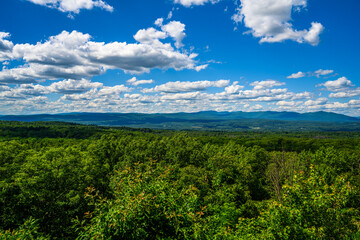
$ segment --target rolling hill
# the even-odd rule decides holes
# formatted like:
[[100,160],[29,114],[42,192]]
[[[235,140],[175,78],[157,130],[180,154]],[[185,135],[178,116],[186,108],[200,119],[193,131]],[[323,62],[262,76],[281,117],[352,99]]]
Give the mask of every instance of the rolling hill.
[[337,130],[345,130],[356,131],[360,130],[360,119],[340,114],[328,112],[296,113],[297,112],[274,112],[270,111],[262,112],[226,112],[204,111],[193,113],[160,113],[152,114],[130,113],[74,113],[52,114],[24,115],[12,115],[0,116],[0,120],[7,121],[21,121],[25,122],[44,121],[54,121],[69,122],[85,124],[92,124],[104,126],[119,126],[147,128],[183,130],[185,129],[212,130],[233,130],[235,131],[242,130],[312,130],[321,129],[326,131]]

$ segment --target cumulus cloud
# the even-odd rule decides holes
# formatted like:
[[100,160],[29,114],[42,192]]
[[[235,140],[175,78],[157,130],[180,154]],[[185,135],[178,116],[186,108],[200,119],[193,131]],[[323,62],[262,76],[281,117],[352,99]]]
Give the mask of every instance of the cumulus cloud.
[[146,93],[153,92],[174,93],[186,92],[203,91],[210,87],[219,87],[219,88],[228,86],[230,82],[229,80],[208,81],[204,80],[206,81],[184,82],[177,81],[175,82],[168,82],[164,84],[156,86],[155,88],[147,89],[143,89],[142,92]]
[[[196,65],[195,59],[197,54],[189,54],[178,51],[173,48],[170,43],[163,43],[158,39],[163,39],[169,36],[175,38],[175,44],[180,45],[181,31],[177,33],[173,30],[165,36],[166,33],[151,28],[146,30],[140,30],[134,37],[139,43],[114,42],[108,43],[91,41],[91,35],[75,31],[70,32],[64,31],[58,35],[50,37],[47,41],[34,44],[16,44],[11,49],[11,53],[7,53],[9,60],[17,59],[25,61],[26,65],[10,69],[5,69],[0,72],[0,83],[30,83],[39,80],[74,79],[88,78],[105,73],[108,69],[120,69],[127,72],[136,73],[148,72],[152,69],[156,68],[161,69],[167,69],[171,68],[176,70],[189,69],[200,70],[206,67]],[[11,47],[6,41],[6,46]],[[4,35],[4,38],[9,35]]]
[[80,94],[68,94],[61,97],[60,99],[66,101],[73,101],[92,100],[96,100],[99,98],[104,98],[115,99],[119,98],[121,93],[133,91],[132,90],[132,88],[127,87],[123,85],[118,85],[114,86],[104,86],[103,88],[99,89],[91,89],[90,91]]
[[186,7],[190,7],[196,5],[203,5],[207,3],[211,3],[213,4],[218,2],[221,0],[174,0],[174,3],[179,4],[180,4]]
[[199,92],[190,92],[186,93],[176,93],[166,94],[160,97],[162,98],[159,98],[163,101],[168,101],[168,100],[172,101],[177,100],[193,100],[201,98],[206,95],[206,94]]
[[307,75],[303,72],[299,71],[298,73],[294,73],[289,76],[286,77],[289,79],[296,79],[301,78],[306,76]]
[[10,37],[10,34],[6,32],[0,32],[0,62],[3,61],[4,61],[9,58],[9,54],[11,51],[13,47],[13,43],[10,41],[6,39]]
[[131,85],[136,86],[144,84],[149,84],[154,83],[154,80],[150,79],[151,80],[139,80],[135,77],[132,78],[126,81],[127,83]]
[[46,87],[39,85],[27,84],[23,84],[16,88],[9,89],[0,93],[0,98],[1,100],[8,99],[25,99],[30,97],[28,96],[38,96],[43,95],[49,93],[49,92]]
[[[149,95],[137,93],[129,93],[135,90],[124,85],[110,86],[104,86],[100,83],[92,83],[84,80],[82,84],[73,86],[74,93],[68,91],[73,82],[66,80],[57,85],[65,85],[66,93],[61,96],[59,100],[52,101],[43,95],[52,93],[62,94],[54,83],[49,86],[44,86],[32,84],[24,84],[14,88],[9,91],[9,87],[5,86],[4,92],[0,92],[0,106],[2,110],[7,109],[8,112],[15,113],[44,112],[44,108],[48,112],[90,111],[93,112],[133,112],[135,108],[139,112],[167,112],[216,110],[221,111],[240,111],[271,110],[304,111],[327,110],[344,112],[358,107],[358,102],[354,100],[348,103],[329,102],[326,98],[314,99],[305,102],[293,100],[303,97],[305,100],[310,96],[309,93],[296,93],[290,92],[286,89],[235,90],[239,92],[232,95],[232,91],[213,93],[203,91],[181,92],[161,92],[161,94],[153,94]],[[232,85],[226,87],[239,86],[235,81]],[[89,90],[82,93],[87,87],[94,87]],[[32,104],[36,101],[36,105]]]
[[[160,18],[155,21],[155,25],[161,27],[162,32],[157,31],[157,35],[160,35],[160,37],[168,36],[172,37],[175,41],[175,45],[178,49],[179,48],[183,46],[182,42],[186,35],[185,32],[185,24],[182,23],[178,21],[172,21],[164,25],[163,22],[164,21],[163,18]],[[149,35],[150,35],[150,33],[146,34]],[[164,36],[162,35],[159,34],[164,34]]]
[[76,80],[68,79],[70,80],[65,80],[53,83],[48,87],[51,92],[65,94],[69,94],[82,93],[94,88],[102,88],[104,84],[97,82],[90,82],[92,81],[86,79]]
[[260,90],[270,88],[272,88],[276,86],[280,86],[285,85],[285,83],[273,80],[268,80],[264,81],[256,81],[250,84],[252,86],[254,86],[254,90]]
[[319,86],[323,86],[329,91],[333,91],[335,92],[343,90],[348,88],[354,86],[350,80],[349,81],[346,77],[342,77],[334,81],[328,81],[322,84],[316,85]]
[[325,87],[327,91],[333,92],[329,94],[329,97],[334,98],[348,98],[358,96],[360,96],[360,88],[355,86],[352,82],[345,77],[341,77],[336,80],[332,81],[328,81],[324,83],[316,85],[318,87],[323,86]]
[[309,92],[304,91],[306,92],[296,93],[294,94],[291,99],[293,100],[308,99],[312,98],[313,96],[313,94]]
[[243,90],[239,90],[234,95],[227,91],[220,93],[215,94],[213,98],[214,99],[226,101],[240,100],[244,100],[254,102],[273,102],[289,100],[292,100],[310,99],[313,95],[307,92],[299,93],[290,92],[288,89],[284,88],[282,89],[259,89]]
[[139,42],[141,43],[150,44],[161,44],[159,40],[160,39],[165,39],[167,36],[166,32],[161,31],[157,30],[156,29],[151,27],[151,28],[146,29],[142,29],[137,32],[134,36],[134,39]]
[[30,96],[37,96],[44,95],[52,93],[63,94],[68,94],[83,93],[88,91],[91,89],[102,88],[104,84],[97,82],[92,82],[86,79],[76,80],[69,79],[53,83],[49,86],[45,86],[38,84],[22,84],[16,87],[12,88],[5,86],[0,87],[3,91],[0,95],[1,99],[8,98],[27,98]]
[[354,114],[354,109],[360,107],[357,103],[358,102],[350,100],[349,102],[331,102],[326,98],[320,98],[318,99],[306,101],[301,109],[303,111],[317,111],[322,110],[335,112],[352,115]]
[[78,14],[82,9],[90,10],[94,8],[100,8],[105,10],[111,12],[113,11],[113,7],[101,0],[26,0],[35,4],[45,6],[47,7],[56,9],[62,12],[66,12]]
[[11,89],[10,87],[6,86],[4,86],[0,85],[0,91],[7,91]]
[[322,23],[312,22],[309,30],[295,30],[291,22],[291,15],[294,10],[300,11],[301,9],[306,7],[307,1],[305,0],[241,0],[241,3],[237,10],[237,13],[231,18],[237,23],[242,22],[243,21],[246,27],[250,29],[249,33],[250,33],[255,37],[260,38],[260,43],[267,42],[271,43],[276,42],[282,42],[286,40],[292,40],[301,43],[305,42],[315,46],[319,44],[319,36],[324,29]]
[[[309,111],[328,110],[338,112],[354,114],[355,109],[360,108],[360,101],[353,99],[347,103],[333,102],[326,98],[314,98],[315,94],[308,92],[301,92],[297,93],[290,91],[286,88],[272,88],[285,85],[275,80],[257,81],[242,87],[236,80],[230,84],[230,80],[185,82],[170,82],[148,89],[142,89],[140,85],[148,83],[153,80],[140,80],[134,77],[126,81],[130,86],[121,85],[111,86],[105,86],[99,82],[92,82],[86,79],[75,80],[71,79],[54,82],[50,85],[34,84],[33,83],[17,85],[13,87],[0,85],[0,108],[8,113],[25,113],[82,111],[101,112],[133,112],[135,108],[137,112],[168,112],[213,110],[224,111],[254,111],[258,110],[293,111],[305,112]],[[344,94],[360,94],[360,90],[352,87],[352,83],[340,84],[331,83],[332,89],[343,89],[332,93],[340,95]],[[50,93],[51,99],[46,98]],[[135,89],[131,86],[140,86]],[[337,87],[342,85],[346,87]]]
[[235,94],[240,92],[244,87],[245,86],[238,85],[238,81],[234,81],[232,85],[225,88],[225,93],[228,94]]
[[291,95],[287,94],[287,89],[254,89],[252,90],[240,90],[238,94],[233,96],[236,99],[252,99],[256,101],[271,101],[275,100],[274,96],[284,95],[280,97],[282,98],[280,99],[287,99],[291,97]]
[[344,91],[334,93],[330,93],[329,96],[329,97],[334,98],[346,98],[358,96],[360,95],[360,88],[355,88],[357,89],[351,89]]
[[24,66],[23,67],[19,67],[15,69],[9,69],[5,68],[1,71],[0,72],[0,84],[9,84],[32,83],[36,82],[35,79],[37,78],[36,73],[37,72],[33,70],[28,67]]
[[309,100],[304,103],[305,106],[312,106],[323,105],[327,103],[328,101],[328,99],[326,98],[319,98],[315,100]]
[[360,100],[351,100],[347,103],[350,105],[355,105],[359,107],[360,107]]
[[6,39],[10,37],[10,34],[6,32],[0,32],[0,52],[5,51],[10,51],[12,49],[13,45],[13,43],[7,40]]
[[283,101],[279,101],[275,104],[278,106],[295,106],[296,104],[296,102],[294,101],[285,101],[281,100]]

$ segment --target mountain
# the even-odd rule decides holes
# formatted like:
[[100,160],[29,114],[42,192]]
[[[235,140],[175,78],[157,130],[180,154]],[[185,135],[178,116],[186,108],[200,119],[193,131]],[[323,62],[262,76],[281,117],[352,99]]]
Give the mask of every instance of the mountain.
[[340,114],[328,112],[296,113],[297,112],[274,112],[270,111],[258,112],[226,112],[204,111],[193,113],[157,113],[153,114],[131,113],[73,113],[51,114],[25,115],[12,115],[0,116],[0,120],[7,121],[22,121],[26,122],[43,121],[71,122],[85,124],[92,124],[106,126],[119,126],[149,128],[164,129],[174,129],[178,130],[185,129],[216,130],[247,130],[252,129],[275,130],[289,130],[304,129],[313,130],[318,129],[329,130],[340,129],[344,130],[349,129],[353,130],[360,129],[360,119]]

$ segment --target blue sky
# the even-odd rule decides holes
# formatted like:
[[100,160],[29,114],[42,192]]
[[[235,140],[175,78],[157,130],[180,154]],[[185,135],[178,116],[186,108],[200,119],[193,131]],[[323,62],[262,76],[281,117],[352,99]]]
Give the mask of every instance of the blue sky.
[[359,33],[360,16],[357,12],[360,6],[360,2],[355,0],[341,2],[333,0],[171,0],[101,0],[7,0],[0,3],[0,114],[23,114],[77,112],[194,112],[207,110],[226,111],[295,111],[299,112],[328,111],[360,117],[360,59]]

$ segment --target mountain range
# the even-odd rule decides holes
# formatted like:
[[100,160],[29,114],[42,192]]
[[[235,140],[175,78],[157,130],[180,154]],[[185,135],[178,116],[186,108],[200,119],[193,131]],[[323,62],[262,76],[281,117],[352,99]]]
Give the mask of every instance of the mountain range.
[[274,130],[284,130],[305,129],[309,130],[319,128],[324,128],[327,130],[341,129],[350,127],[353,130],[360,129],[360,119],[358,118],[330,112],[315,112],[307,113],[263,111],[265,112],[228,112],[202,111],[204,112],[186,113],[157,113],[153,114],[131,113],[73,113],[51,114],[23,115],[8,115],[0,116],[0,120],[7,121],[22,121],[26,122],[43,121],[53,121],[70,122],[84,124],[91,124],[105,126],[119,126],[178,130],[189,129],[212,130],[244,130],[251,129]]

